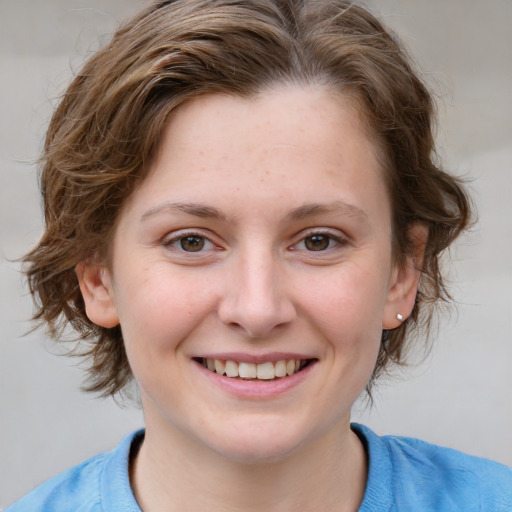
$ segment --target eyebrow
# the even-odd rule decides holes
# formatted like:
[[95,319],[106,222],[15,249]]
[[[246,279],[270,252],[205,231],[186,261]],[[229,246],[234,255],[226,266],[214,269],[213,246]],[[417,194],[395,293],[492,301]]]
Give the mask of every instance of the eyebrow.
[[219,220],[226,220],[226,216],[219,209],[201,204],[191,203],[175,203],[167,202],[151,208],[142,214],[141,221],[144,221],[155,215],[163,213],[183,213],[202,218],[211,218]]
[[[362,220],[367,220],[367,215],[365,211],[356,206],[342,201],[339,200],[328,203],[309,203],[295,208],[288,213],[287,218],[290,220],[301,220],[308,217],[332,213],[359,218]],[[214,207],[196,203],[175,203],[167,202],[151,208],[142,214],[141,221],[144,221],[153,216],[164,213],[183,213],[202,218],[208,218],[225,221],[227,220],[227,216],[220,210]]]
[[367,215],[365,211],[358,207],[340,200],[339,200],[328,203],[311,203],[303,205],[294,209],[287,215],[290,220],[301,220],[308,217],[325,214],[333,213],[358,218],[362,220],[367,220]]

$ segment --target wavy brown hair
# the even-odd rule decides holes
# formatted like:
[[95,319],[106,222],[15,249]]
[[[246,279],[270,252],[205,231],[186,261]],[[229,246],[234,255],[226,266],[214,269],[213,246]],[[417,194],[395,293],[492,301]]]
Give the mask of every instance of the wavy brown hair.
[[122,390],[132,377],[119,326],[111,329],[96,326],[87,317],[74,268],[81,260],[106,257],[120,207],[144,176],[167,122],[176,107],[197,95],[220,93],[249,97],[282,82],[324,86],[355,99],[366,127],[378,145],[392,203],[395,259],[402,265],[414,242],[408,239],[409,227],[417,222],[426,225],[429,233],[418,294],[412,315],[396,329],[384,333],[374,379],[392,363],[402,364],[413,332],[428,333],[434,304],[448,298],[439,264],[440,253],[467,227],[470,217],[469,201],[459,181],[439,168],[434,161],[433,121],[434,111],[432,99],[395,36],[364,8],[344,0],[171,0],[152,3],[120,27],[109,44],[94,54],[83,66],[63,96],[50,122],[41,159],[40,175],[46,229],[38,244],[24,259],[30,289],[36,304],[35,319],[46,325],[52,338],[64,340],[63,331],[69,324],[76,332],[76,352],[90,359],[88,389],[108,396]]

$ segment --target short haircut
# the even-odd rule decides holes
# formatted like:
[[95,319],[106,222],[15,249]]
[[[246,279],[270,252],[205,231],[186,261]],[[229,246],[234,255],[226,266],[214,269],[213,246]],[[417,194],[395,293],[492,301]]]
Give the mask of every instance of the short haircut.
[[143,178],[174,108],[199,95],[220,93],[249,98],[279,84],[320,85],[353,99],[378,150],[392,205],[393,255],[397,263],[403,265],[414,244],[408,236],[410,226],[418,222],[429,228],[417,299],[411,316],[396,329],[383,332],[380,352],[371,382],[393,363],[404,364],[406,351],[415,334],[428,334],[435,305],[449,298],[440,269],[440,254],[467,227],[471,217],[470,203],[460,180],[448,174],[436,164],[433,134],[434,112],[433,100],[396,37],[363,7],[345,0],[172,0],[152,3],[120,27],[109,43],[86,62],[64,94],[49,125],[40,166],[46,230],[38,244],[24,259],[29,286],[36,304],[35,319],[48,327],[49,334],[56,339],[63,339],[63,330],[69,325],[76,331],[77,351],[90,360],[87,389],[107,396],[122,390],[132,377],[120,327],[104,328],[92,323],[86,314],[74,266],[89,258],[106,258],[121,206]]

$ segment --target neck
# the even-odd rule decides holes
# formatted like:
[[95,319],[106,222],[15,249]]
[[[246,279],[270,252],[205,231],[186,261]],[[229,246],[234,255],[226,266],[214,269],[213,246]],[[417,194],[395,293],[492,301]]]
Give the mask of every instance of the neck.
[[306,512],[318,511],[355,512],[361,503],[366,485],[367,469],[366,457],[362,444],[346,423],[344,427],[338,426],[321,438],[304,448],[276,461],[249,463],[230,460],[204,447],[198,448],[195,441],[184,437],[178,432],[166,432],[165,437],[156,429],[147,428],[144,442],[132,466],[131,481],[137,501],[144,512],[170,512],[188,510],[203,510],[228,512],[232,510],[280,512],[300,510]]

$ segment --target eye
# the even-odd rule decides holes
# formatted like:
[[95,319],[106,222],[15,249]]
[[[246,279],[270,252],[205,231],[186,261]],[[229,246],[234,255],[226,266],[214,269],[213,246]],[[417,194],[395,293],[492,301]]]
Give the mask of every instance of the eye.
[[347,244],[347,242],[343,237],[331,233],[321,232],[313,232],[308,234],[292,247],[293,250],[299,250],[311,252],[322,252],[334,249],[338,246]]
[[181,249],[187,252],[196,252],[201,251],[204,247],[206,242],[204,237],[193,235],[191,235],[186,237],[180,238],[178,242]]
[[326,235],[320,234],[315,234],[304,239],[304,245],[307,250],[314,251],[322,251],[328,249],[331,244],[332,240]]
[[175,249],[182,252],[194,253],[203,252],[207,250],[211,250],[215,248],[215,245],[206,237],[196,233],[185,233],[177,236],[175,235],[170,238],[164,239],[163,245],[169,248]]

